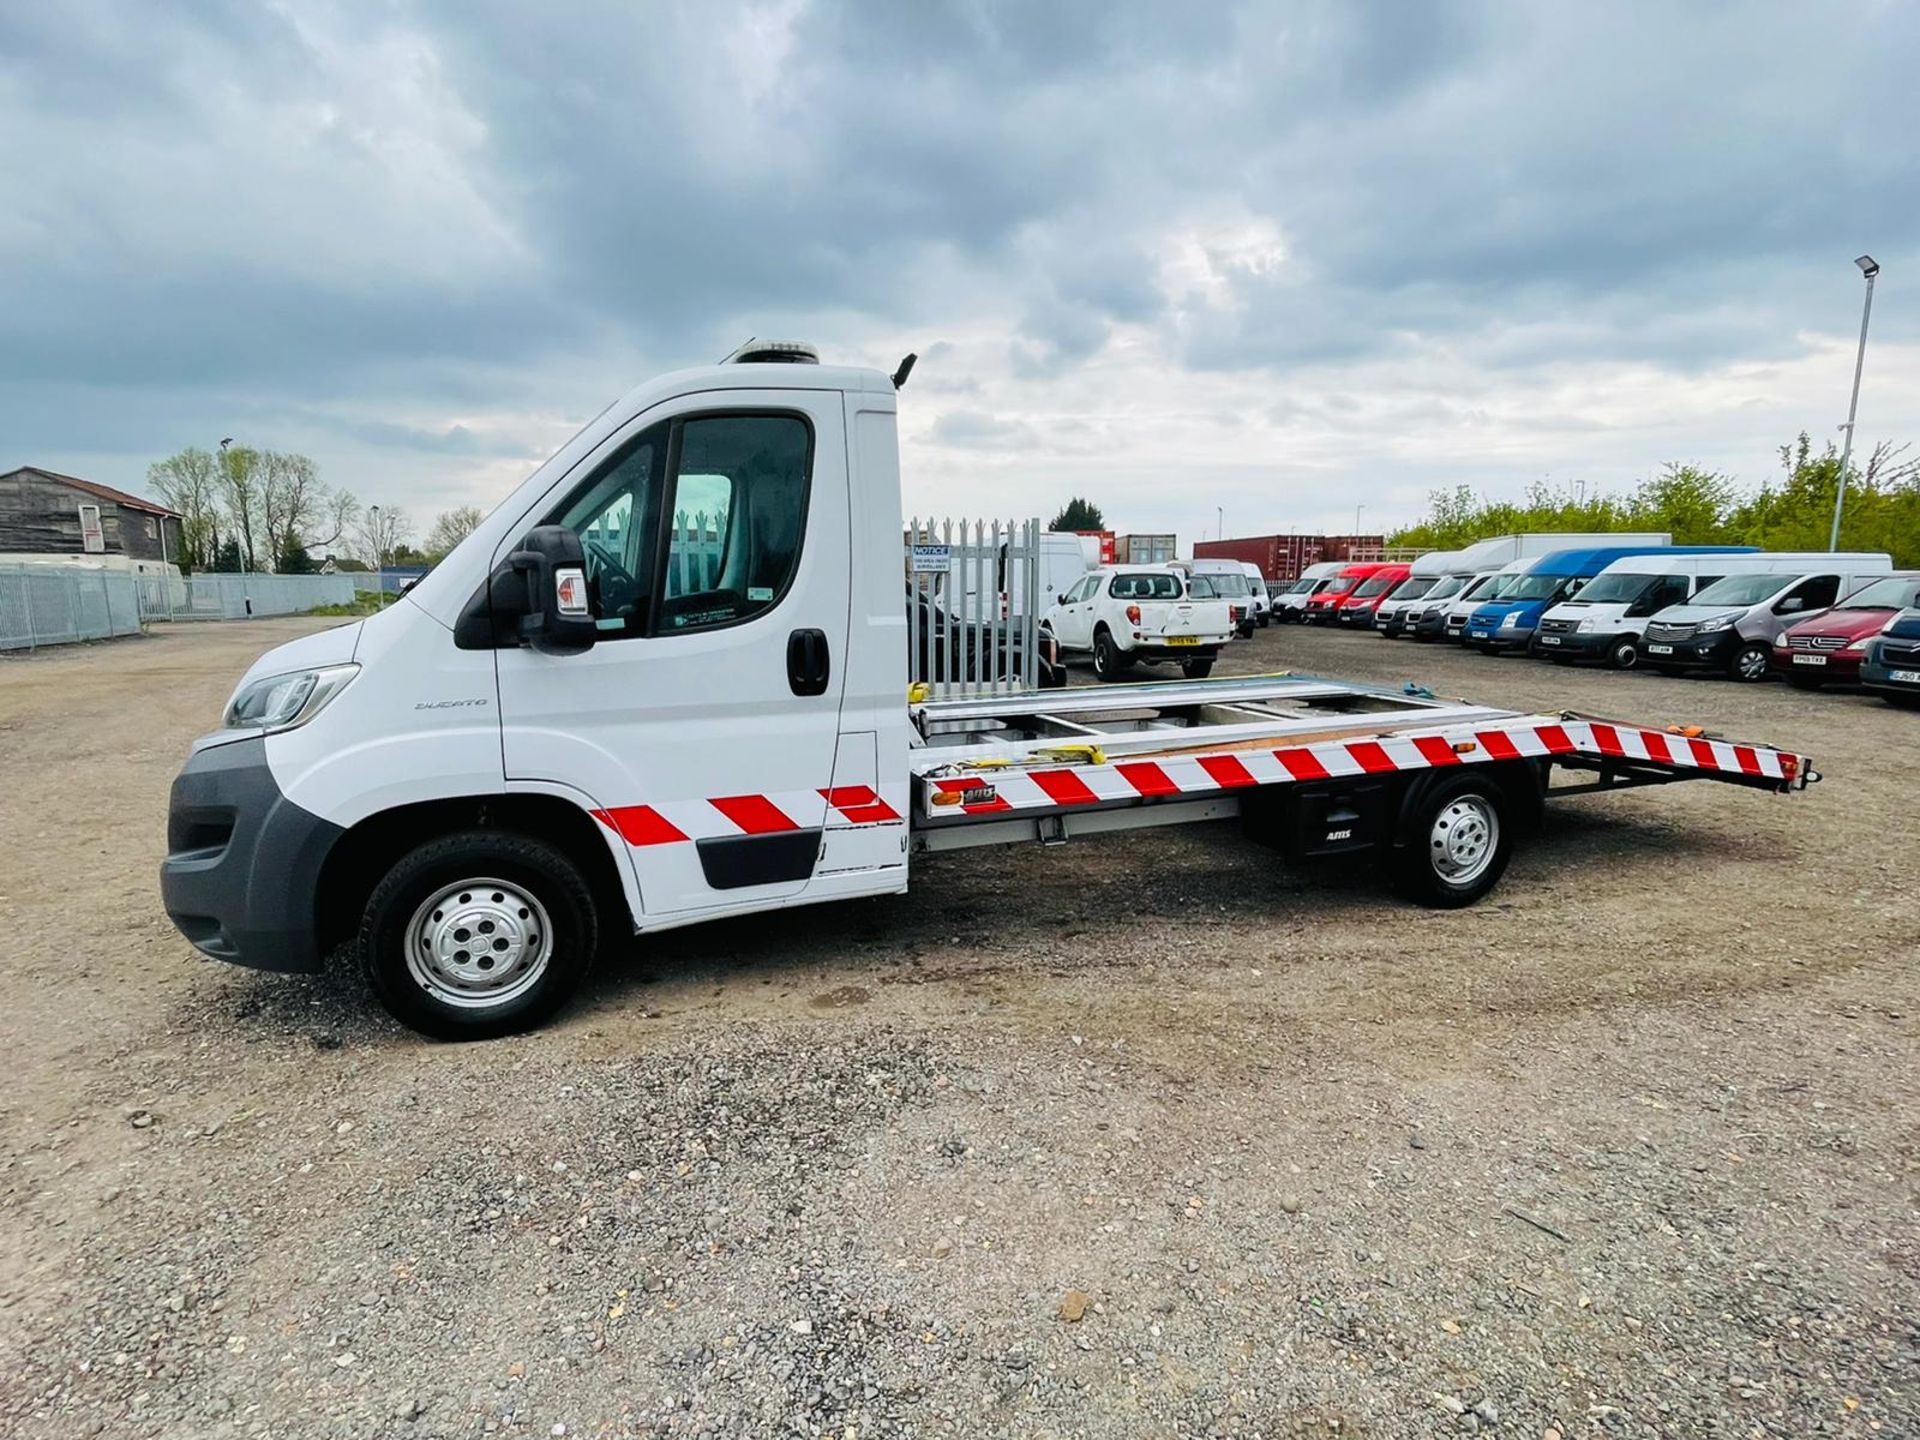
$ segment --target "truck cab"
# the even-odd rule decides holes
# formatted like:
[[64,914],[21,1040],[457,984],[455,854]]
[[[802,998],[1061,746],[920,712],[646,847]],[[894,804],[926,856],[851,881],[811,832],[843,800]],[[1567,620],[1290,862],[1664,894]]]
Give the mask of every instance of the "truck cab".
[[635,389],[582,429],[406,595],[378,615],[268,651],[244,675],[219,730],[198,742],[175,786],[162,884],[168,914],[202,952],[266,969],[317,970],[331,945],[371,926],[374,989],[415,1027],[455,1034],[480,1015],[493,1027],[550,1003],[552,971],[593,949],[594,915],[631,914],[634,930],[659,929],[729,914],[901,890],[906,874],[907,648],[898,559],[901,532],[893,383],[884,374],[787,356],[677,372]]

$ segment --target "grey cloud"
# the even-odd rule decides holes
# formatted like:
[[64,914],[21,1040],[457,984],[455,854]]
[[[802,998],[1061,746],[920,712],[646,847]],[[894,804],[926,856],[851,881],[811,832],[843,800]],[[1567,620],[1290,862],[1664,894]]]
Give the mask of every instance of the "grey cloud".
[[[1650,3],[1573,9],[1318,0],[1213,6],[964,0],[928,5],[603,3],[556,14],[505,0],[343,0],[336,6],[271,9],[229,0],[186,8],[91,1],[0,12],[0,131],[29,139],[0,155],[0,427],[51,455],[112,434],[133,471],[175,430],[203,431],[233,414],[327,430],[367,464],[478,454],[450,430],[368,420],[362,395],[459,410],[586,412],[649,369],[713,358],[748,333],[798,333],[834,343],[1003,323],[1010,368],[1033,386],[1068,378],[1124,332],[1144,333],[1175,366],[1288,377],[1447,345],[1490,371],[1639,356],[1678,369],[1789,354],[1811,321],[1842,329],[1856,290],[1844,257],[1874,247],[1893,276],[1920,264],[1920,160],[1910,148],[1920,17],[1898,5],[1833,14],[1786,3],[1694,11]],[[1235,217],[1271,227],[1286,247],[1278,266],[1224,271],[1211,295],[1170,294],[1163,272],[1169,235],[1230,227]],[[982,447],[1025,422],[957,410],[933,425],[939,444]],[[1920,334],[1911,306],[1887,308],[1880,335]],[[102,408],[158,419],[151,442]]]

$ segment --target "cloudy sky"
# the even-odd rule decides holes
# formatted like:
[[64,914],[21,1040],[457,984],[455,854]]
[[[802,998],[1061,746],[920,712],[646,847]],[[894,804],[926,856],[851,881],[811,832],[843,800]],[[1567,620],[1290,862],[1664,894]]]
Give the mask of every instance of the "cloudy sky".
[[0,7],[0,463],[39,463],[139,490],[152,458],[226,436],[312,454],[328,480],[419,517],[459,502],[491,505],[606,401],[658,370],[713,360],[750,334],[811,339],[831,359],[891,366],[908,349],[923,355],[901,409],[909,510],[1044,515],[1075,491],[1096,497],[1117,529],[1244,534],[1406,522],[1433,488],[1466,481],[1505,494],[1536,478],[1622,488],[1670,459],[1694,459],[1758,481],[1797,430],[1831,437],[1844,417],[1862,287],[1851,258],[1869,250],[1883,263],[1861,412],[1861,440],[1920,438],[1920,16],[1907,4],[1140,3],[1009,0],[524,5],[516,0],[304,0],[288,3],[65,0]]

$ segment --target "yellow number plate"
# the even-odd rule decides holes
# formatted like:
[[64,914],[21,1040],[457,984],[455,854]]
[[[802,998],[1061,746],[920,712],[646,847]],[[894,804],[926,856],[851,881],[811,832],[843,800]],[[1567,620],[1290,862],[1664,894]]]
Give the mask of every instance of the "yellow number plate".
[[1179,646],[1196,645],[1200,642],[1197,636],[1168,636],[1165,643],[1171,646]]

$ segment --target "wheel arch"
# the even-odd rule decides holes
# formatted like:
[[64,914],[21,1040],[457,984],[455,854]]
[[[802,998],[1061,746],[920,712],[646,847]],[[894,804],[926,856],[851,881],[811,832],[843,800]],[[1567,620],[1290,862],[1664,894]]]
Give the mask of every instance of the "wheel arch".
[[1536,827],[1543,811],[1550,770],[1547,760],[1520,759],[1468,765],[1435,767],[1415,772],[1400,792],[1389,845],[1397,850],[1417,840],[1417,819],[1422,804],[1436,787],[1464,774],[1485,778],[1501,792],[1506,802],[1511,820],[1521,833]]
[[366,816],[337,837],[321,869],[314,896],[314,929],[324,955],[353,937],[374,887],[404,853],[438,836],[473,829],[495,829],[533,836],[556,846],[579,866],[592,891],[606,935],[609,919],[627,913],[627,927],[613,926],[615,934],[631,928],[631,917],[637,913],[637,895],[630,894],[631,866],[623,873],[608,832],[579,802],[556,794],[515,792],[441,798],[389,808]]

